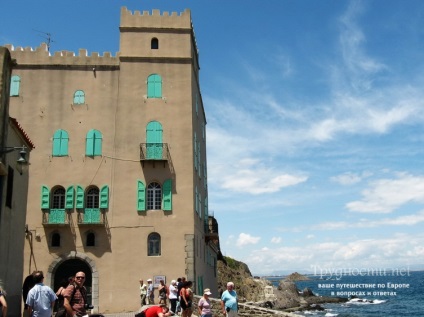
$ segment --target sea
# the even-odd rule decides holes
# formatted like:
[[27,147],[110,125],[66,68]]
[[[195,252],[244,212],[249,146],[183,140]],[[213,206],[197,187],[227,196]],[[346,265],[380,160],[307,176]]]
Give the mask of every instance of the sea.
[[[296,281],[297,288],[301,291],[306,288],[310,288],[316,296],[325,296],[351,298],[348,302],[335,304],[321,304],[325,311],[312,311],[296,312],[300,316],[350,317],[424,317],[424,271],[406,271],[363,272],[359,271],[346,274],[329,274],[328,272],[308,275],[309,280],[305,281]],[[279,283],[285,277],[265,277],[277,287]]]

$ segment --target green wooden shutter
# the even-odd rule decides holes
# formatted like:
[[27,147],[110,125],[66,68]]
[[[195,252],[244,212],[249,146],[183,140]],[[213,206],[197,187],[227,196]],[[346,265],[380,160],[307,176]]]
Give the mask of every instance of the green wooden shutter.
[[20,76],[15,75],[11,77],[11,83],[10,92],[10,96],[19,96],[20,84],[21,81]]
[[89,130],[86,137],[86,156],[94,156],[94,137],[93,130]]
[[162,96],[162,81],[161,76],[160,76],[156,74],[153,74],[148,77],[147,84],[147,98],[161,98]]
[[53,138],[53,156],[67,156],[68,154],[68,143],[69,139],[68,134],[65,130],[57,130],[54,135]]
[[74,205],[74,188],[72,185],[68,187],[66,191],[65,208],[68,209],[73,209]]
[[138,180],[137,183],[137,211],[145,211],[146,209],[146,192],[144,183],[142,181]]
[[100,193],[100,208],[105,209],[107,209],[109,205],[109,189],[108,185],[105,185],[101,188]]
[[84,104],[85,102],[85,95],[84,91],[80,90],[77,90],[74,94],[74,102],[72,103],[77,104]]
[[165,181],[163,185],[163,195],[162,206],[163,210],[167,210],[168,211],[172,210],[172,181],[173,180],[169,179]]
[[94,156],[101,156],[102,154],[102,135],[100,131],[96,130],[94,130],[94,134],[93,136],[94,140],[94,144],[93,151]]
[[84,189],[79,185],[77,185],[76,188],[76,208],[80,209],[84,208]]
[[87,133],[86,140],[86,156],[100,156],[102,153],[102,135],[100,131],[92,129]]
[[162,143],[163,129],[161,123],[156,121],[152,121],[150,122],[149,122],[146,128],[146,132],[147,154],[147,158],[150,159],[162,159],[163,154]]
[[194,136],[194,142],[193,146],[194,152],[194,165],[196,172],[198,168],[197,163],[198,165],[198,160],[197,143],[197,134],[195,131]]
[[41,188],[41,209],[49,209],[50,197],[50,191],[48,187],[43,185]]
[[198,189],[196,185],[195,190],[195,210],[197,214],[198,212]]

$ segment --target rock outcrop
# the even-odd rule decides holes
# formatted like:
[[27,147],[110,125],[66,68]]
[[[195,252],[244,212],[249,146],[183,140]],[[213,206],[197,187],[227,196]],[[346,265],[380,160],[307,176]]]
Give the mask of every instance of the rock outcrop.
[[290,275],[285,279],[280,281],[278,287],[274,287],[271,282],[265,279],[257,278],[252,277],[248,266],[244,263],[225,256],[223,261],[218,261],[218,285],[221,290],[225,290],[228,281],[234,282],[240,302],[258,306],[268,308],[290,312],[306,310],[323,310],[320,304],[329,303],[337,303],[346,302],[347,298],[324,297],[314,295],[312,291],[307,288],[300,292],[294,281],[307,280],[309,278],[296,272]]

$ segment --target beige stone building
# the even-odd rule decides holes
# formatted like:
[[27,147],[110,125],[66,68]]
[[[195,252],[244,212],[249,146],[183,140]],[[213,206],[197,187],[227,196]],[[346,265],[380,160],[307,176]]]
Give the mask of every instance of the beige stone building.
[[94,312],[104,313],[134,311],[140,307],[139,280],[151,278],[156,283],[163,278],[167,284],[181,276],[193,281],[196,294],[207,286],[217,292],[216,272],[219,249],[217,227],[208,214],[208,200],[205,117],[200,87],[198,53],[189,9],[181,13],[128,11],[125,7],[121,10],[120,33],[120,49],[118,53],[88,53],[85,49],[75,52],[64,51],[49,53],[46,43],[35,49],[8,47],[17,64],[12,71],[10,111],[21,123],[37,146],[31,156],[27,217],[28,233],[35,238],[24,246],[24,277],[35,269],[44,270],[46,284],[57,290],[61,281],[80,270],[86,273],[89,299],[95,307]]
[[21,292],[25,236],[26,211],[28,187],[28,170],[29,154],[34,145],[17,120],[9,117],[9,103],[10,85],[13,62],[9,52],[5,47],[0,47],[0,287],[7,292],[8,316],[16,316],[20,315]]

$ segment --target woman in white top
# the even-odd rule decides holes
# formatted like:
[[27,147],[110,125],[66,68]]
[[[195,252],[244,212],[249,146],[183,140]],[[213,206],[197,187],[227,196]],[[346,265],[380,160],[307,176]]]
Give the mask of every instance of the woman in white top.
[[171,305],[170,311],[175,314],[176,312],[176,307],[178,299],[178,290],[177,285],[175,280],[173,280],[172,279],[171,284],[169,287],[169,298]]

